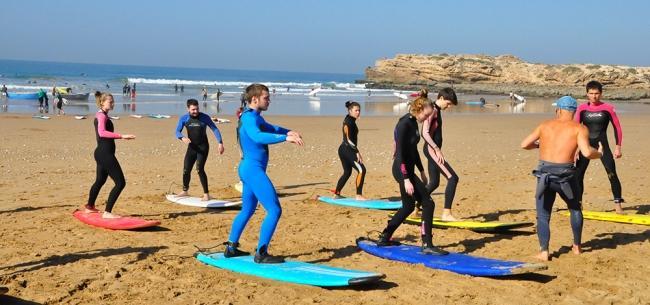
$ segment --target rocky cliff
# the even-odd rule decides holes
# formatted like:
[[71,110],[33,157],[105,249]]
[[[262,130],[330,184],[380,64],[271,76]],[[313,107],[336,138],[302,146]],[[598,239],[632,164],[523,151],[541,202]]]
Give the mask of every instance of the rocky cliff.
[[613,92],[628,92],[620,98],[644,98],[650,96],[650,67],[636,67],[609,65],[585,64],[550,65],[526,62],[512,55],[493,56],[479,55],[450,55],[446,54],[424,55],[399,54],[394,58],[377,60],[375,67],[368,67],[365,72],[367,82],[372,83],[370,87],[409,87],[426,85],[435,87],[449,84],[477,92],[503,93],[509,91],[527,92],[533,95],[549,95],[569,93],[577,90],[583,92],[585,84],[591,80],[598,80],[606,86],[607,90],[614,89]]

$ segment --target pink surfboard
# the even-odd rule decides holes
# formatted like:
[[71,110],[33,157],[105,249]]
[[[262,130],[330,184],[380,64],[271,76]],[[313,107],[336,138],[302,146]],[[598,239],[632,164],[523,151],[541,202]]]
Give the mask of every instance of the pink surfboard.
[[144,228],[160,225],[160,221],[149,220],[133,217],[125,217],[110,219],[102,218],[102,212],[86,213],[77,209],[73,214],[74,217],[86,224],[98,227],[114,230],[128,230]]

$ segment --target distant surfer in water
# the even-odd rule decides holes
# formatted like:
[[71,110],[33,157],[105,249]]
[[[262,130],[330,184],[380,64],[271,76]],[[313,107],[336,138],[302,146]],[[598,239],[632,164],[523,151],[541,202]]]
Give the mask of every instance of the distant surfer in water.
[[94,154],[97,166],[96,173],[96,179],[90,190],[88,202],[84,207],[85,212],[90,213],[95,212],[99,212],[95,206],[96,199],[102,187],[110,176],[115,184],[109,195],[106,205],[105,211],[102,216],[104,218],[119,218],[120,216],[112,214],[112,210],[119,196],[126,184],[123,172],[118,161],[115,156],[115,139],[124,139],[128,140],[135,139],[135,135],[115,133],[113,124],[108,114],[114,107],[114,101],[113,96],[109,93],[102,93],[98,91],[95,95],[97,107],[99,108],[94,121],[97,145]]
[[224,254],[226,258],[250,254],[238,249],[240,237],[246,225],[255,211],[259,201],[266,211],[267,215],[262,223],[258,245],[254,258],[255,263],[284,263],[284,257],[273,256],[268,253],[269,245],[282,211],[276,191],[270,179],[266,173],[269,157],[268,145],[284,142],[290,142],[302,146],[303,141],[299,133],[285,128],[267,123],[261,115],[262,111],[268,110],[270,99],[268,87],[262,84],[252,84],[247,87],[245,91],[246,100],[248,104],[241,116],[238,129],[240,145],[243,155],[238,170],[240,178],[243,182],[242,209],[233,222],[231,231]]
[[[428,90],[422,89],[418,98],[411,102],[409,113],[400,118],[394,130],[394,144],[395,148],[392,172],[394,179],[398,182],[401,196],[402,206],[391,219],[386,227],[382,232],[377,242],[377,246],[388,246],[400,244],[391,240],[393,234],[415,208],[415,201],[419,202],[423,208],[421,227],[422,253],[433,255],[446,255],[448,252],[433,245],[432,240],[432,223],[434,208],[434,203],[426,189],[427,177],[421,161],[417,145],[421,139],[417,122],[424,122],[433,112],[433,103],[428,97]],[[415,174],[415,167],[420,171],[420,178]]]
[[344,119],[342,126],[342,142],[338,149],[338,154],[343,167],[343,173],[339,179],[334,193],[337,198],[342,198],[340,194],[351,174],[353,167],[358,173],[355,183],[356,187],[356,200],[367,200],[362,194],[366,172],[366,168],[363,163],[363,159],[357,145],[358,128],[355,121],[360,117],[360,103],[353,101],[347,101],[345,104],[348,113]]
[[572,249],[575,254],[581,254],[581,236],[583,224],[582,208],[580,203],[576,175],[576,168],[574,164],[575,154],[577,149],[585,158],[594,159],[602,157],[602,146],[597,150],[590,146],[588,136],[589,132],[587,128],[574,121],[573,117],[577,107],[577,103],[575,99],[569,96],[564,96],[556,101],[556,119],[546,121],[541,124],[521,142],[521,148],[529,150],[539,148],[539,166],[532,172],[537,178],[536,196],[537,231],[540,247],[540,252],[535,258],[545,261],[549,261],[549,250],[550,232],[549,223],[553,205],[557,194],[566,202],[570,213],[570,221],[573,233],[573,244]]
[[[204,194],[202,200],[207,201],[211,199],[209,194],[207,174],[204,169],[209,153],[209,144],[207,136],[207,127],[210,127],[218,143],[218,153],[223,155],[224,147],[220,131],[209,116],[199,111],[198,101],[195,99],[187,99],[187,106],[188,113],[180,117],[176,129],[176,138],[187,144],[187,148],[184,160],[183,173],[183,191],[176,196],[189,196],[188,192],[192,169],[196,162],[196,169],[200,179]],[[187,131],[187,137],[181,133],[184,127]]]

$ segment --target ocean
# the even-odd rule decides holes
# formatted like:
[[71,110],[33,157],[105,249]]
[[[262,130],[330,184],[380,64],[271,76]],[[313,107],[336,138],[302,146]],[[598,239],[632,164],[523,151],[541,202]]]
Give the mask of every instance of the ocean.
[[[63,109],[70,114],[90,114],[96,111],[93,95],[95,91],[109,91],[114,95],[116,104],[113,114],[155,114],[176,115],[185,113],[187,99],[194,98],[200,101],[201,110],[211,115],[230,115],[235,113],[240,104],[240,96],[246,86],[255,82],[266,84],[272,91],[271,106],[267,114],[272,115],[343,116],[347,113],[344,105],[347,100],[354,100],[361,104],[363,115],[397,116],[406,113],[407,107],[404,97],[411,93],[385,89],[367,89],[364,84],[356,84],[355,80],[364,79],[362,74],[347,74],[217,69],[112,65],[5,60],[0,60],[0,86],[6,85],[9,93],[34,93],[41,89],[51,93],[53,86],[71,88],[73,93],[91,93],[88,101],[70,101]],[[552,98],[529,99],[526,105],[512,104],[507,96],[467,95],[459,94],[460,104],[449,112],[473,114],[492,113],[536,113],[553,111]],[[2,111],[12,113],[38,113],[38,101],[1,98]],[[469,101],[476,101],[482,97],[495,106],[483,107],[465,104]],[[124,84],[137,87],[135,99],[123,94]],[[641,105],[622,106],[623,111],[648,111],[650,107]],[[204,103],[201,93],[203,88],[208,90],[208,98]],[[321,88],[317,94],[308,95],[314,88]],[[222,93],[217,102],[217,90]],[[50,106],[54,102],[50,96]]]

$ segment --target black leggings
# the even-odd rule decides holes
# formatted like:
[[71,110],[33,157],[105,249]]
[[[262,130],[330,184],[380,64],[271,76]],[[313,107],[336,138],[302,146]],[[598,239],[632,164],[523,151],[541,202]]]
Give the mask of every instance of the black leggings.
[[356,180],[356,195],[362,195],[363,187],[365,178],[366,170],[364,164],[358,162],[357,159],[356,152],[348,148],[343,145],[341,145],[338,150],[338,152],[343,168],[343,173],[339,179],[336,187],[335,194],[339,195],[341,191],[345,185],[351,174],[353,167],[358,173]]
[[[549,251],[550,231],[549,223],[553,205],[557,194],[566,202],[570,212],[570,219],[573,235],[573,241],[574,245],[580,245],[583,225],[583,217],[580,203],[578,202],[577,198],[568,199],[562,190],[560,184],[551,181],[540,197],[536,199],[537,225],[537,233],[541,251]],[[575,178],[571,180],[571,188],[574,192],[577,188]]]
[[435,204],[429,195],[423,182],[415,175],[409,179],[415,189],[413,195],[408,195],[405,188],[403,177],[398,164],[393,164],[393,175],[395,179],[399,184],[402,206],[391,219],[383,232],[386,237],[390,238],[397,229],[412,212],[415,208],[415,201],[419,202],[423,208],[422,215],[421,232],[422,240],[425,245],[432,245],[432,221]]
[[190,143],[188,146],[184,160],[183,177],[183,191],[187,191],[189,189],[189,185],[191,177],[191,171],[196,161],[196,167],[204,193],[208,193],[208,181],[207,176],[204,170],[205,163],[206,163],[209,151],[209,145],[205,144],[197,145]]
[[[460,179],[453,169],[446,160],[443,165],[444,169],[436,162],[432,158],[428,151],[428,148],[425,144],[424,154],[428,161],[428,167],[429,181],[426,186],[427,194],[431,195],[431,193],[440,185],[440,174],[443,173],[444,177],[448,180],[445,192],[445,198],[444,209],[451,209],[455,196],[457,185]],[[446,170],[450,176],[445,173]]]
[[[615,162],[610,148],[606,139],[604,140],[600,140],[603,146],[603,154],[600,159],[606,171],[610,183],[613,196],[615,200],[622,199],[622,189],[621,184],[616,172]],[[582,203],[582,198],[584,191],[584,177],[588,166],[591,160],[580,154],[576,164],[577,171],[576,176],[578,183],[578,201]],[[594,140],[590,139],[590,145],[597,149],[599,140]]]
[[96,179],[90,190],[88,204],[89,208],[95,206],[96,199],[102,187],[110,176],[115,184],[109,195],[105,211],[110,213],[116,201],[126,184],[123,172],[117,159],[114,154],[103,152],[99,150],[95,150],[94,156],[97,163]]

